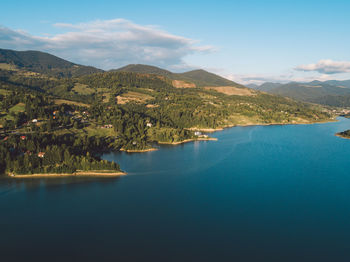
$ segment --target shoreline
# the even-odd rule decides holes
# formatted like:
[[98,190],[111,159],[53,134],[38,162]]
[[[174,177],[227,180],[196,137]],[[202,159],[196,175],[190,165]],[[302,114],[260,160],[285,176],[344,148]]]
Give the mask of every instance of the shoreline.
[[34,178],[59,177],[87,177],[85,176],[94,177],[115,177],[127,175],[127,173],[122,171],[118,172],[111,172],[83,171],[79,172],[71,173],[45,173],[25,174],[7,174],[8,177],[13,178]]
[[122,148],[118,151],[121,151],[129,153],[140,153],[149,152],[156,151],[159,149],[157,148],[142,149],[138,150],[127,150]]
[[186,128],[187,130],[204,132],[205,133],[211,133],[215,132],[222,131],[225,129],[235,127],[240,127],[259,126],[265,126],[284,125],[303,125],[318,124],[335,122],[339,121],[335,118],[333,119],[326,120],[322,121],[308,122],[298,122],[292,123],[294,122],[286,123],[263,123],[243,124],[234,124],[216,128],[196,128],[194,127],[190,128]]
[[177,145],[186,143],[196,141],[215,141],[219,140],[217,138],[213,138],[209,137],[210,138],[203,138],[187,139],[182,141],[176,142],[158,142],[158,144],[165,145]]
[[339,134],[341,133],[336,133],[335,136],[345,139],[350,139],[350,137]]

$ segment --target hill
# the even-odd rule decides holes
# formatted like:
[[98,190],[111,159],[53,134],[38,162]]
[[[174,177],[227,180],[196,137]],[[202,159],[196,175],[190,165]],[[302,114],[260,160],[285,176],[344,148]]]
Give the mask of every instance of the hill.
[[95,73],[102,72],[102,70],[89,66],[85,66],[76,64],[60,58],[50,54],[38,51],[17,51],[4,49],[0,49],[0,63],[3,68],[9,67],[13,69],[20,69],[47,75],[57,77],[71,77],[85,75]]
[[[174,81],[179,81],[163,75],[140,72],[104,72],[73,77],[62,77],[58,78],[50,76],[53,72],[44,70],[39,73],[25,70],[31,62],[21,58],[12,57],[0,70],[0,173],[15,174],[26,174],[41,173],[48,174],[84,172],[105,172],[114,173],[120,171],[119,165],[99,159],[99,152],[114,150],[140,152],[152,150],[155,143],[168,144],[178,144],[195,140],[209,140],[208,136],[194,131],[220,130],[225,127],[239,125],[308,123],[329,121],[332,117],[329,111],[319,106],[295,101],[291,99],[234,86],[220,86],[229,83],[218,76],[201,70],[185,73],[182,77],[212,85],[201,88],[179,88],[174,86]],[[45,66],[54,65],[58,68],[70,70],[72,63],[60,59],[45,64],[39,57],[36,65]],[[151,67],[141,67],[141,69],[158,70]]]
[[314,81],[306,83],[292,82],[286,84],[274,83],[270,83],[268,82],[254,88],[254,89],[275,94],[292,98],[300,101],[316,103],[327,105],[336,106],[350,106],[350,80],[344,81],[331,80],[323,82],[319,81]]
[[159,68],[159,67],[149,65],[137,64],[130,64],[128,65],[118,69],[112,70],[109,71],[116,72],[131,72],[143,74],[153,74],[171,78],[173,74],[173,73],[167,70]]
[[175,82],[180,88],[181,86],[185,87],[204,87],[213,86],[217,87],[222,86],[231,86],[240,88],[244,88],[244,86],[212,73],[206,71],[201,69],[182,73],[175,73],[153,66],[138,64],[131,64],[124,67],[114,70],[110,71],[125,72],[129,72],[149,74],[154,74],[166,77],[179,82]]

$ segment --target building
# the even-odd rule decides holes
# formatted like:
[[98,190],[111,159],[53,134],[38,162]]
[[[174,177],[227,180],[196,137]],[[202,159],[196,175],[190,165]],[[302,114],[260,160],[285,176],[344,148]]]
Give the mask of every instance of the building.
[[45,154],[45,152],[39,152],[38,155],[38,157],[43,158]]

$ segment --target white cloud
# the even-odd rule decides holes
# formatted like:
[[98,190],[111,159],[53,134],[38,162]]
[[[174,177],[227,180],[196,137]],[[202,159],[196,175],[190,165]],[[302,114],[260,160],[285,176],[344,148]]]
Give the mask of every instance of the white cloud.
[[280,83],[299,82],[310,82],[316,80],[320,81],[335,80],[333,79],[342,80],[350,79],[350,75],[346,75],[343,77],[339,77],[335,78],[328,74],[301,74],[287,73],[285,74],[275,75],[253,74],[226,74],[225,77],[231,80],[245,85],[250,84],[255,84],[260,85],[266,82]]
[[66,32],[52,36],[34,36],[22,31],[17,31],[2,27],[0,27],[0,47],[5,48],[21,50],[26,50],[30,49],[43,51],[51,53],[74,62],[94,66],[105,69],[117,68],[124,65],[132,63],[142,63],[155,65],[168,68],[176,68],[187,67],[184,58],[188,55],[199,53],[205,53],[213,51],[214,47],[199,45],[198,41],[180,36],[174,35],[160,29],[154,26],[146,26],[136,24],[124,19],[114,19],[112,20],[99,20],[86,23],[75,24],[57,23],[53,25],[63,30]]
[[322,74],[330,74],[345,73],[349,73],[350,71],[350,62],[348,61],[335,61],[331,60],[327,59],[329,60],[320,60],[319,62],[312,64],[305,65],[301,65],[296,67],[295,70],[300,71],[314,71],[318,72]]

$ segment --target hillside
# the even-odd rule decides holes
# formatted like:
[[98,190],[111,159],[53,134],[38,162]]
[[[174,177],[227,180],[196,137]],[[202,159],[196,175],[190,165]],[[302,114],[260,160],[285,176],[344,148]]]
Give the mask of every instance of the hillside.
[[71,77],[85,75],[95,73],[102,72],[102,70],[89,66],[85,66],[76,64],[68,61],[47,53],[36,51],[16,51],[12,50],[0,49],[0,67],[5,68],[12,67],[12,69],[21,69],[33,72],[44,74],[51,76],[58,77]]
[[111,71],[128,72],[140,73],[149,74],[154,74],[159,75],[170,78],[170,79],[184,82],[183,85],[188,84],[192,84],[196,85],[193,87],[224,86],[231,86],[241,88],[243,86],[236,83],[227,79],[212,73],[206,71],[201,69],[182,73],[175,73],[153,66],[137,64],[133,64]]
[[340,81],[333,80],[324,82],[318,81],[314,81],[307,83],[303,83],[293,82],[285,84],[275,83],[265,83],[259,86],[256,86],[254,89],[275,94],[292,98],[300,101],[316,103],[333,106],[350,106],[349,100],[350,94],[350,81]]
[[[178,88],[173,85],[174,80],[165,76],[140,72],[105,72],[85,75],[76,77],[56,78],[44,73],[34,73],[7,63],[0,70],[0,173],[16,174],[26,174],[41,173],[48,174],[84,172],[105,172],[114,173],[120,171],[119,165],[99,159],[99,153],[103,151],[116,150],[135,152],[154,150],[154,144],[177,144],[189,141],[211,139],[195,130],[219,130],[225,127],[240,125],[313,123],[332,120],[332,115],[325,108],[295,101],[290,99],[245,88],[232,86],[213,86],[222,83],[215,80],[228,81],[202,70],[189,72],[184,76],[211,84],[204,88]],[[56,66],[62,68],[71,66],[63,60],[58,60]]]

